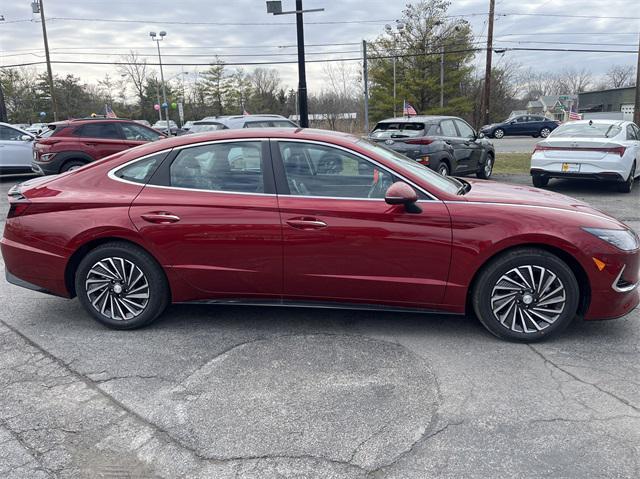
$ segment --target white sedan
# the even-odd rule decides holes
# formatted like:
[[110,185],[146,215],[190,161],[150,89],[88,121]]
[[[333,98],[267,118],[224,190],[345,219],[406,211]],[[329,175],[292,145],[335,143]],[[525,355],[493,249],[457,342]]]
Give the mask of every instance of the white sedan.
[[31,134],[6,123],[0,123],[0,174],[19,173],[31,172],[32,148],[34,136]]
[[554,130],[549,137],[536,145],[531,160],[531,173],[534,186],[543,187],[547,185],[550,178],[585,178],[617,182],[619,191],[628,193],[632,190],[634,179],[640,176],[640,128],[632,122],[612,120],[581,120],[566,123]]

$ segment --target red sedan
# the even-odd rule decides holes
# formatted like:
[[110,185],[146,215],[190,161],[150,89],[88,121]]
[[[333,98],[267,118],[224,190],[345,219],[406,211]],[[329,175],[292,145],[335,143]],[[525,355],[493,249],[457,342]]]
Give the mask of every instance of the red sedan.
[[589,320],[615,318],[629,313],[639,302],[640,241],[635,233],[622,223],[574,199],[530,187],[444,177],[384,147],[349,135],[313,130],[250,130],[203,133],[159,141],[123,152],[62,175],[35,179],[16,186],[9,192],[10,208],[1,244],[9,282],[68,298],[76,296],[95,319],[110,327],[128,329],[146,325],[158,317],[170,302],[197,302],[370,308],[463,314],[474,311],[486,328],[499,337],[524,341],[538,340],[562,329],[576,316]]

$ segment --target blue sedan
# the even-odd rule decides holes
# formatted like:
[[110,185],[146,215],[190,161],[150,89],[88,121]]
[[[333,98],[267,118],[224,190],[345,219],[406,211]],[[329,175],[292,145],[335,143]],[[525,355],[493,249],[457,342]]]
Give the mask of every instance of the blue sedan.
[[500,123],[495,123],[481,127],[480,132],[486,136],[498,139],[508,135],[513,136],[529,136],[546,138],[553,130],[559,126],[560,122],[538,115],[521,115],[512,117]]

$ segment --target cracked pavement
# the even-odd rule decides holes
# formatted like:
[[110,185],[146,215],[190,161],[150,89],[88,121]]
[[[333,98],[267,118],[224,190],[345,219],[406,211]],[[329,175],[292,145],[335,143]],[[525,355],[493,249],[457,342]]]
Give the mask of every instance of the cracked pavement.
[[[556,339],[533,345],[505,343],[489,335],[474,319],[380,312],[186,305],[172,306],[162,319],[143,331],[110,331],[91,320],[77,303],[17,288],[2,281],[0,285],[0,478],[312,478],[535,477],[539,478],[640,477],[640,310],[609,322],[575,322]],[[588,183],[553,182],[549,188],[586,200],[640,231],[640,187],[630,195],[617,194],[605,186]],[[2,220],[6,211],[6,192],[15,179],[0,179]],[[504,176],[503,180],[528,184],[528,177]]]

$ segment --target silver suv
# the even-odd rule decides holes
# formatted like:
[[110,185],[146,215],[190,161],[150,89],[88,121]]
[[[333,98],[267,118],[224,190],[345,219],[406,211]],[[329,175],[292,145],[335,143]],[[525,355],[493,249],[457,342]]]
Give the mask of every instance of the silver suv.
[[299,128],[299,126],[285,117],[280,115],[270,114],[257,114],[253,115],[216,116],[206,117],[201,120],[194,122],[188,133],[194,133],[226,129],[255,128]]

